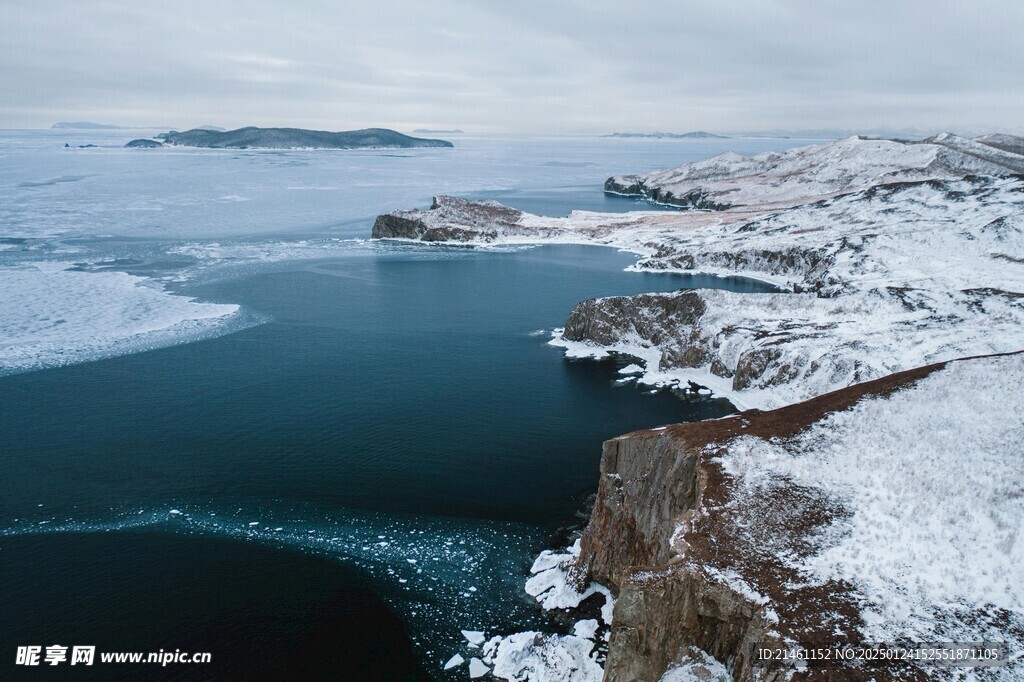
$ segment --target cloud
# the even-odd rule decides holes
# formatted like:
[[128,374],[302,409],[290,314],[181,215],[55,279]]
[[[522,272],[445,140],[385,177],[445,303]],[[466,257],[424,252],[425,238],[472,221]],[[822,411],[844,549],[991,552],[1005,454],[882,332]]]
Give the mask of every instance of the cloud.
[[96,0],[92,2],[7,0],[0,12],[0,126],[46,126],[56,120],[91,117],[122,124],[292,125],[339,129],[378,125],[402,128],[422,126],[505,132],[605,132],[613,130],[730,130],[905,127],[1019,131],[1024,112],[1024,44],[1015,33],[1024,22],[1024,4],[1015,0],[963,2],[927,0],[836,2],[766,0],[757,2],[641,0],[631,3],[522,0],[515,3],[475,0],[280,3],[267,1],[154,3]]

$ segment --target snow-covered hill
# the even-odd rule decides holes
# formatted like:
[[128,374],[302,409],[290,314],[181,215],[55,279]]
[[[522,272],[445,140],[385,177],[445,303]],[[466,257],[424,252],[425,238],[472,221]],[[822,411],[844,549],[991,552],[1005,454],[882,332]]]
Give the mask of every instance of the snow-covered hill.
[[643,196],[658,202],[688,207],[714,209],[770,203],[776,206],[794,205],[811,199],[864,188],[883,183],[929,179],[954,179],[974,174],[995,175],[1024,172],[1024,157],[1012,151],[1024,145],[1024,139],[1003,135],[970,140],[948,133],[943,133],[918,142],[852,137],[825,144],[748,156],[730,152],[676,168],[639,175],[614,176],[605,183],[605,192]]

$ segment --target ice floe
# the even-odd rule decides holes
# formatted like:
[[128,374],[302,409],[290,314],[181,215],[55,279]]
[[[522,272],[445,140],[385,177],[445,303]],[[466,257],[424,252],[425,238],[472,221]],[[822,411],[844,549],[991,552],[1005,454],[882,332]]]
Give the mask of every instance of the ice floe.
[[173,294],[146,278],[115,271],[88,272],[72,269],[71,263],[37,262],[0,267],[0,279],[4,284],[4,295],[0,297],[0,375],[74,363],[159,347],[224,333],[244,324],[237,305],[199,302],[190,297]]

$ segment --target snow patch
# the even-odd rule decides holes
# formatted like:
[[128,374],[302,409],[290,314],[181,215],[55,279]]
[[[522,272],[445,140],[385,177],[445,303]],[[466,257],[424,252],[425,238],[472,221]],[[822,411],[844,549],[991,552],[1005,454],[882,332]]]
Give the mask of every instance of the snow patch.
[[727,669],[722,663],[706,652],[696,647],[689,647],[678,664],[671,667],[660,677],[660,682],[731,682],[732,678]]
[[[1020,355],[955,362],[887,398],[864,399],[849,410],[831,414],[791,441],[779,442],[744,436],[731,442],[720,463],[746,495],[762,495],[775,487],[797,485],[821,490],[848,512],[824,531],[822,551],[794,565],[811,585],[833,580],[851,583],[861,597],[865,636],[882,642],[896,639],[966,641],[1013,638],[1014,627],[987,626],[1005,612],[1018,629],[1024,624],[1024,477],[1024,359]],[[970,400],[955,399],[969,390]]]
[[529,680],[533,682],[600,682],[603,677],[603,670],[593,657],[594,641],[574,635],[561,636],[529,631],[511,635],[489,644],[488,655],[493,663],[493,675],[501,679],[512,680]]

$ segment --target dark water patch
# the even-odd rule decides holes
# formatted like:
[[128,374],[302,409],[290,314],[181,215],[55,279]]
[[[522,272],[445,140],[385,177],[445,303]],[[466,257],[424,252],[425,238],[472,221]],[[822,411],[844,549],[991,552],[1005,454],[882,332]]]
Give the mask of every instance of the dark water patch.
[[[0,646],[9,655],[1,662],[3,679],[48,679],[53,675],[93,680],[134,679],[172,680],[263,679],[427,680],[401,619],[388,608],[358,573],[334,561],[289,550],[208,537],[183,537],[151,532],[126,531],[112,534],[68,534],[7,538],[0,540],[0,578],[5,586],[0,595]],[[16,646],[95,645],[98,651],[163,651],[211,652],[210,664],[101,664],[26,669],[13,665]]]
[[602,440],[636,428],[723,415],[729,410],[718,404],[685,404],[666,391],[652,395],[617,384],[615,364],[567,361],[535,331],[561,326],[573,305],[583,297],[679,288],[700,278],[621,271],[630,256],[595,247],[546,247],[511,253],[477,253],[451,260],[394,254],[336,261],[346,276],[330,276],[316,270],[324,264],[307,263],[187,290],[205,300],[238,302],[272,322],[219,338],[96,362],[8,377],[0,381],[0,421],[5,447],[0,474],[19,483],[0,503],[0,518],[10,519],[44,504],[47,509],[95,513],[113,502],[148,507],[194,501],[309,503],[329,509],[354,508],[556,524],[574,511],[570,496],[593,489]]

